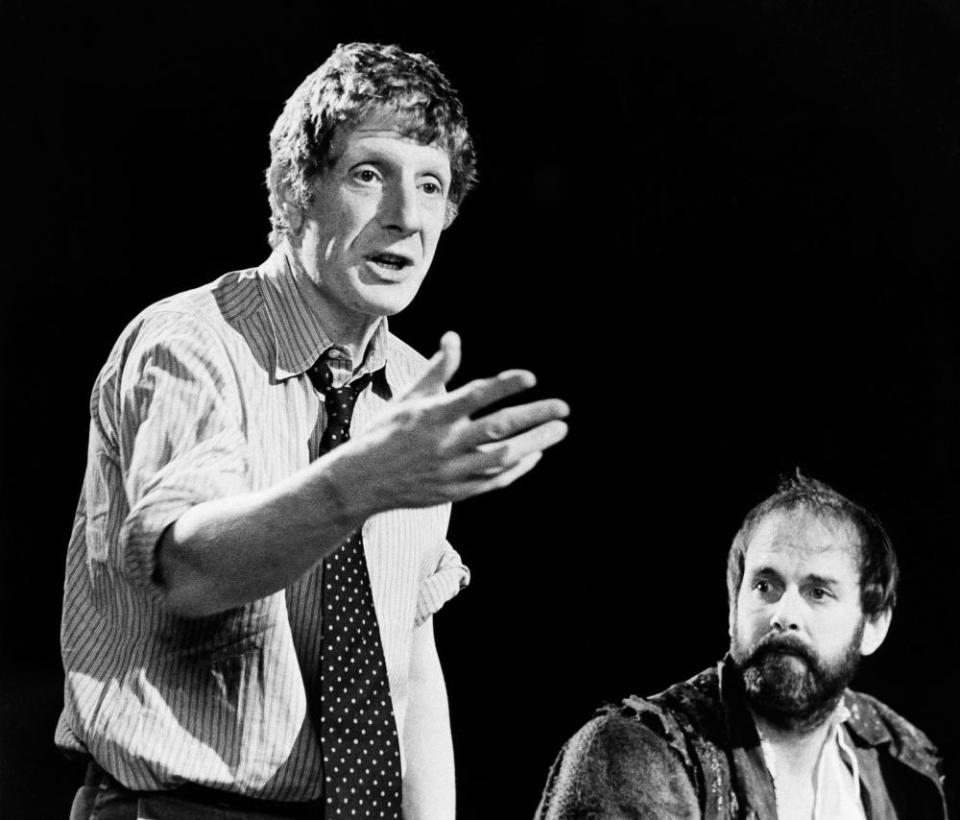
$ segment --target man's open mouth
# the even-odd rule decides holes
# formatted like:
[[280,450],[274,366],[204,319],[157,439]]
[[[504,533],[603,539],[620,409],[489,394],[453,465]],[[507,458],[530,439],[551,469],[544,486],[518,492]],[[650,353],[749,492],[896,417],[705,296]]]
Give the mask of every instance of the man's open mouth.
[[774,647],[766,650],[765,654],[767,657],[783,659],[792,658],[805,664],[809,663],[808,657],[803,651],[790,647]]
[[413,264],[412,260],[407,257],[398,254],[387,252],[378,252],[367,256],[366,258],[380,266],[395,270],[399,270]]

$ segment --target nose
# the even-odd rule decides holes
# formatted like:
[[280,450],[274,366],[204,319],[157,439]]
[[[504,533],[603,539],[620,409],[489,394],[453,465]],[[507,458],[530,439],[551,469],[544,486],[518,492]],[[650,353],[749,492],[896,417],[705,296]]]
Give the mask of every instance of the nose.
[[778,631],[799,631],[802,620],[801,613],[802,599],[798,592],[788,589],[781,596],[774,606],[771,615],[770,626]]
[[407,235],[420,230],[422,222],[418,190],[413,180],[398,180],[386,187],[381,203],[381,222],[385,228]]

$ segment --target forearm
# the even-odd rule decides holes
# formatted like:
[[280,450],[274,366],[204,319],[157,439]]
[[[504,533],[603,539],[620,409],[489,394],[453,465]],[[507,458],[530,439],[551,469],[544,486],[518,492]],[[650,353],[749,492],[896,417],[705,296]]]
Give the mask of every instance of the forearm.
[[407,765],[403,788],[403,811],[405,820],[453,820],[456,811],[454,759],[446,687],[433,639],[433,628],[431,619],[416,630],[410,681],[410,696],[403,738]]
[[341,544],[377,509],[362,486],[363,482],[348,452],[335,452],[313,462],[310,466],[266,490],[204,502],[191,508],[166,530],[158,546],[157,577],[171,609],[188,617],[210,614],[261,598],[287,586]]
[[171,608],[187,616],[214,613],[269,595],[289,585],[319,560],[332,552],[371,515],[388,509],[434,506],[505,487],[535,466],[545,448],[561,440],[566,434],[567,405],[554,399],[504,409],[472,421],[470,415],[533,384],[533,375],[523,371],[507,371],[493,378],[476,380],[451,393],[443,392],[459,361],[459,343],[449,343],[429,364],[424,374],[360,435],[339,446],[298,473],[267,490],[197,504],[167,528],[158,545],[156,577]]

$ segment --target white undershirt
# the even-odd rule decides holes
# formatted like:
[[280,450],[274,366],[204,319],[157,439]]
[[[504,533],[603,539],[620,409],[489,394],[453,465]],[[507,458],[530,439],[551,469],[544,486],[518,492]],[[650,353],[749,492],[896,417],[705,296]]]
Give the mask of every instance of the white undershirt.
[[[850,716],[850,712],[841,701],[831,720],[831,725],[818,761],[814,778],[814,799],[813,820],[867,820],[860,796],[859,766],[855,752],[851,747],[843,730],[843,724]],[[760,732],[761,746],[767,767],[776,782],[775,757],[769,742]],[[778,815],[783,816],[790,814],[780,803],[779,793],[777,799]]]

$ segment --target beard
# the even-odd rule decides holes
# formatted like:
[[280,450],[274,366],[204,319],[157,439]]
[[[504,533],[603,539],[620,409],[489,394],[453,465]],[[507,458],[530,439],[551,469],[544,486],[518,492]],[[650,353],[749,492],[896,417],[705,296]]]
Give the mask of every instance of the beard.
[[834,710],[843,692],[855,675],[861,659],[860,646],[865,621],[861,620],[852,638],[837,660],[828,662],[818,656],[798,639],[771,632],[752,647],[744,647],[735,633],[731,647],[731,656],[743,682],[747,702],[757,714],[781,730],[806,732],[820,726]]

